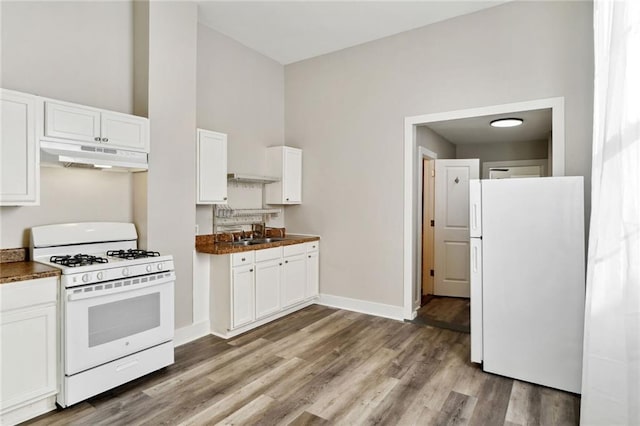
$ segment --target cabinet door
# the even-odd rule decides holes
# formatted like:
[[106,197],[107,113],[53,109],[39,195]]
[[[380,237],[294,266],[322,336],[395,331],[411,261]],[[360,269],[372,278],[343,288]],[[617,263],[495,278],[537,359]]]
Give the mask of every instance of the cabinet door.
[[284,153],[283,176],[282,180],[284,195],[284,204],[299,204],[302,200],[301,194],[302,188],[302,151],[298,149],[286,147]]
[[109,146],[120,148],[149,152],[148,121],[146,118],[123,114],[107,112],[101,112],[101,142]]
[[283,278],[281,282],[281,302],[283,309],[304,300],[305,296],[306,278],[306,254],[284,257],[283,274]]
[[56,378],[56,306],[49,306],[40,308],[28,308],[2,313],[0,321],[1,360],[0,367],[1,377],[0,405],[5,408],[20,404],[43,395],[55,393],[57,387]]
[[227,135],[220,133],[198,129],[197,136],[197,204],[226,204],[227,200]]
[[232,292],[231,296],[232,300],[232,329],[248,323],[254,321],[254,269],[252,265],[247,266],[232,268]]
[[0,127],[1,134],[0,155],[0,205],[36,205],[39,201],[39,153],[36,141],[36,109],[37,101],[35,96],[2,90],[0,94],[0,116],[2,120]]
[[100,111],[93,109],[79,106],[75,106],[47,101],[45,104],[45,136],[84,142],[99,143],[101,138],[100,119]]
[[280,287],[282,263],[281,259],[262,262],[255,264],[255,301],[256,319],[262,318],[280,310]]
[[307,254],[306,267],[306,275],[307,277],[306,281],[305,298],[311,298],[319,295],[319,253],[316,251]]

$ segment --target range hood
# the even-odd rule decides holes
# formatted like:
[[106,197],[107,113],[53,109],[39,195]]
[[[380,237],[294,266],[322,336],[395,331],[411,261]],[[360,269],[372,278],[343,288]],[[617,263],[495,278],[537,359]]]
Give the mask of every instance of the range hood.
[[242,183],[252,183],[265,184],[272,183],[280,181],[280,179],[276,177],[266,176],[253,175],[238,173],[228,173],[227,176],[228,181],[232,181]]
[[47,163],[59,165],[67,167],[98,168],[111,168],[132,171],[143,171],[148,169],[147,154],[143,152],[131,151],[107,147],[98,147],[90,145],[85,145],[77,143],[66,143],[44,139],[40,139],[41,159],[41,163]]

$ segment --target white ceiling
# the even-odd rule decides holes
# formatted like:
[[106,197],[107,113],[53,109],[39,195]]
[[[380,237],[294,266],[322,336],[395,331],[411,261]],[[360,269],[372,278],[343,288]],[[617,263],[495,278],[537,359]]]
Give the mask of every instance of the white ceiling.
[[[521,142],[547,139],[552,128],[552,116],[551,109],[544,109],[513,113],[493,115],[431,123],[427,126],[446,139],[455,144],[517,142]],[[489,125],[492,120],[505,117],[516,117],[525,120],[521,126],[508,128],[496,128]]]
[[200,22],[283,64],[287,64],[339,50],[398,33],[501,4],[510,0],[486,1],[482,0],[466,1],[449,0],[445,1],[255,1],[216,1],[198,0]]

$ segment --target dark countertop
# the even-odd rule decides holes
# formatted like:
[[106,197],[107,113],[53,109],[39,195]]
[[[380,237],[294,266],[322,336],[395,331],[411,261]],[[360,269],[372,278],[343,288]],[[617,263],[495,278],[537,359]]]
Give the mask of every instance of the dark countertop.
[[287,235],[284,240],[268,243],[245,246],[235,246],[228,242],[215,242],[213,234],[196,236],[196,250],[197,252],[217,255],[244,252],[297,244],[320,240],[320,236]]
[[21,261],[17,262],[0,263],[0,284],[3,284],[27,280],[58,276],[61,274],[60,269],[29,261]]

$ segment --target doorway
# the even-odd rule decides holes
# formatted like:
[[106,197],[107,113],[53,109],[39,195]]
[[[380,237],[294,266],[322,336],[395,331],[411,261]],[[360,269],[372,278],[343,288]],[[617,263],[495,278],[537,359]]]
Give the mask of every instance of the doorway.
[[469,298],[470,294],[469,233],[469,180],[479,178],[479,159],[445,159],[435,160],[423,159],[422,176],[423,183],[420,201],[422,205],[422,272],[421,276],[422,286],[421,302],[414,322],[458,331],[469,332],[470,322],[470,309]]
[[404,280],[404,317],[408,320],[415,319],[422,304],[422,275],[424,270],[423,263],[423,244],[422,240],[423,228],[423,206],[422,199],[423,195],[424,177],[422,171],[424,167],[423,158],[417,143],[417,127],[434,123],[469,118],[475,118],[498,114],[507,114],[533,110],[550,109],[553,132],[553,145],[550,141],[548,161],[551,176],[564,176],[564,98],[551,98],[538,100],[492,106],[409,117],[405,117],[405,159],[404,186],[405,190],[404,215]]

